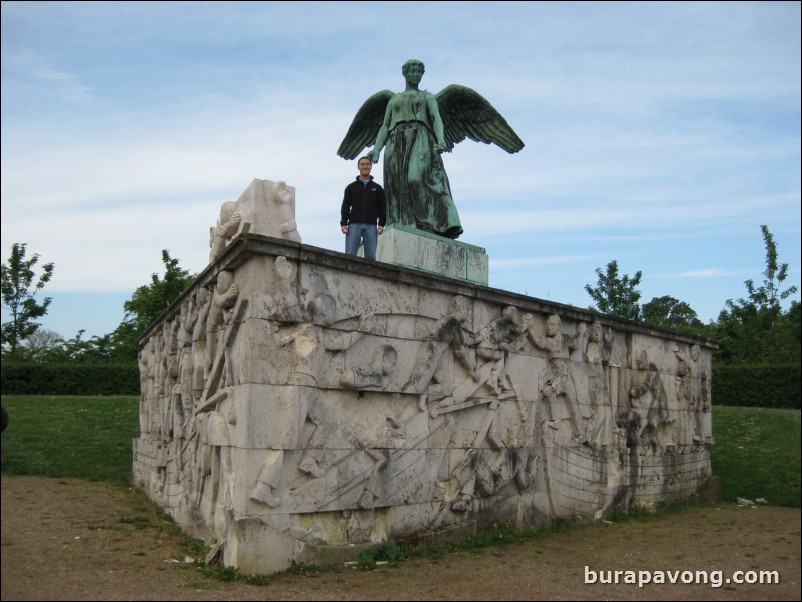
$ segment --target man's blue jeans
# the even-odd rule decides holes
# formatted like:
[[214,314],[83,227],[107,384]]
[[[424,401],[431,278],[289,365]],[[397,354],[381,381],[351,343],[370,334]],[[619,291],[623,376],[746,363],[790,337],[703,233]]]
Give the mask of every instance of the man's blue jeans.
[[376,257],[377,242],[378,238],[377,225],[368,223],[349,223],[346,235],[345,248],[345,252],[350,255],[357,255],[360,243],[364,244],[364,257],[368,260],[375,261]]

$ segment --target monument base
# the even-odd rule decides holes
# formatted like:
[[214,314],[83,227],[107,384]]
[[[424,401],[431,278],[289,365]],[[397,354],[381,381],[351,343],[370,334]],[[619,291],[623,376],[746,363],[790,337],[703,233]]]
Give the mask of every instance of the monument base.
[[418,269],[446,277],[464,280],[475,284],[488,285],[488,258],[485,249],[423,231],[410,226],[391,225],[386,227],[379,239],[377,254],[377,261]]
[[[712,443],[711,380],[713,341],[487,287],[487,258],[483,249],[406,227],[387,228],[379,243],[379,261],[372,262],[302,244],[294,225],[294,188],[256,179],[234,205],[223,203],[211,263],[140,338],[140,436],[133,442],[133,482],[190,534],[211,546],[207,561],[215,557],[246,575],[275,573],[298,563],[340,564],[387,542],[455,540],[504,524],[525,528],[557,521],[599,520],[619,509],[716,497],[707,444]],[[240,233],[228,242],[232,220],[238,212]]]
[[[558,521],[599,520],[623,508],[714,497],[708,442],[712,440],[709,404],[712,342],[470,283],[382,262],[368,262],[339,253],[257,234],[240,234],[141,338],[139,415],[140,433],[133,446],[133,481],[189,534],[207,543],[227,565],[245,574],[273,574],[297,563],[340,564],[388,541],[460,539],[502,523],[525,529]],[[441,241],[394,228],[383,245],[391,248],[403,236],[412,241]]]

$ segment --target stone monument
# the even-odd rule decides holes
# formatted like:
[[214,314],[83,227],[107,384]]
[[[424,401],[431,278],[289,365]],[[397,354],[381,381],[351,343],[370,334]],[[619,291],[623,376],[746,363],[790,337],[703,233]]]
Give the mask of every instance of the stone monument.
[[711,443],[711,341],[613,318],[582,309],[490,288],[472,280],[386,262],[375,262],[302,244],[294,219],[295,189],[282,182],[254,180],[237,201],[225,202],[210,237],[210,265],[141,338],[140,436],[134,441],[133,481],[191,534],[206,541],[223,562],[247,574],[266,574],[288,568],[294,562],[328,564],[356,558],[360,551],[388,540],[417,540],[439,534],[454,538],[501,522],[527,527],[557,520],[595,520],[618,508],[694,499],[712,479],[707,443]]

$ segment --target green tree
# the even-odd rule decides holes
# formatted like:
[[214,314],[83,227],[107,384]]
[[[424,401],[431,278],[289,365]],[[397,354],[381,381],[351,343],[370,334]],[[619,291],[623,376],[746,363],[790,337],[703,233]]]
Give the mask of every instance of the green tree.
[[595,306],[589,306],[594,310],[624,319],[641,320],[641,309],[639,303],[641,294],[637,289],[642,277],[642,272],[638,271],[631,279],[628,275],[619,276],[618,262],[614,260],[607,265],[606,273],[602,272],[601,268],[597,268],[598,282],[596,288],[585,284],[585,290],[595,302]]
[[170,257],[169,251],[165,249],[162,253],[162,259],[166,271],[161,279],[156,273],[151,276],[151,283],[137,288],[130,300],[126,301],[123,306],[125,313],[123,321],[110,336],[113,349],[110,359],[136,359],[139,351],[138,340],[145,331],[180,295],[195,279],[196,275],[190,273],[179,266],[179,260]]
[[645,323],[650,325],[699,335],[703,334],[705,327],[704,323],[699,319],[697,314],[688,304],[671,296],[655,297],[649,302],[642,306],[642,316]]
[[60,344],[56,345],[37,355],[37,359],[47,362],[69,362],[93,364],[105,363],[110,361],[132,359],[117,350],[111,334],[107,334],[101,337],[94,336],[87,340],[82,339],[85,330],[81,329],[73,338],[65,341],[61,339]]
[[55,331],[43,328],[40,328],[24,341],[25,357],[36,360],[44,359],[52,352],[61,348],[64,344],[64,339]]
[[797,301],[793,301],[788,311],[783,314],[781,322],[779,342],[781,347],[781,352],[785,358],[792,362],[800,362],[802,351],[802,305]]
[[793,304],[787,315],[783,313],[781,302],[797,292],[796,286],[781,290],[788,273],[788,263],[779,264],[776,244],[767,226],[762,224],[761,228],[766,252],[764,278],[762,285],[757,286],[752,279],[745,281],[748,296],[735,301],[728,299],[724,309],[720,312],[714,335],[723,343],[715,357],[721,361],[751,363],[793,361],[788,348],[799,335],[791,330],[796,322],[798,327],[798,304]]
[[0,287],[3,305],[9,309],[11,320],[2,324],[1,344],[2,352],[12,357],[19,357],[22,348],[21,344],[35,333],[41,325],[35,321],[46,314],[52,299],[46,296],[40,303],[33,296],[51,280],[54,270],[54,263],[42,264],[38,280],[34,269],[40,258],[37,253],[26,259],[26,243],[13,243],[8,264],[3,263]]

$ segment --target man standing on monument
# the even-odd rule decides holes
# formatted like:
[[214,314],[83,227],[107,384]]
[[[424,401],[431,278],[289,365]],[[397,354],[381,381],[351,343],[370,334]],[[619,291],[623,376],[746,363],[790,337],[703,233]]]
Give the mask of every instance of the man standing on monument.
[[350,255],[357,255],[360,243],[364,244],[364,258],[375,262],[378,237],[383,232],[386,221],[386,201],[383,188],[378,184],[370,174],[373,162],[367,157],[361,157],[358,161],[359,174],[354,181],[345,188],[341,211],[341,230],[346,235],[345,252]]

